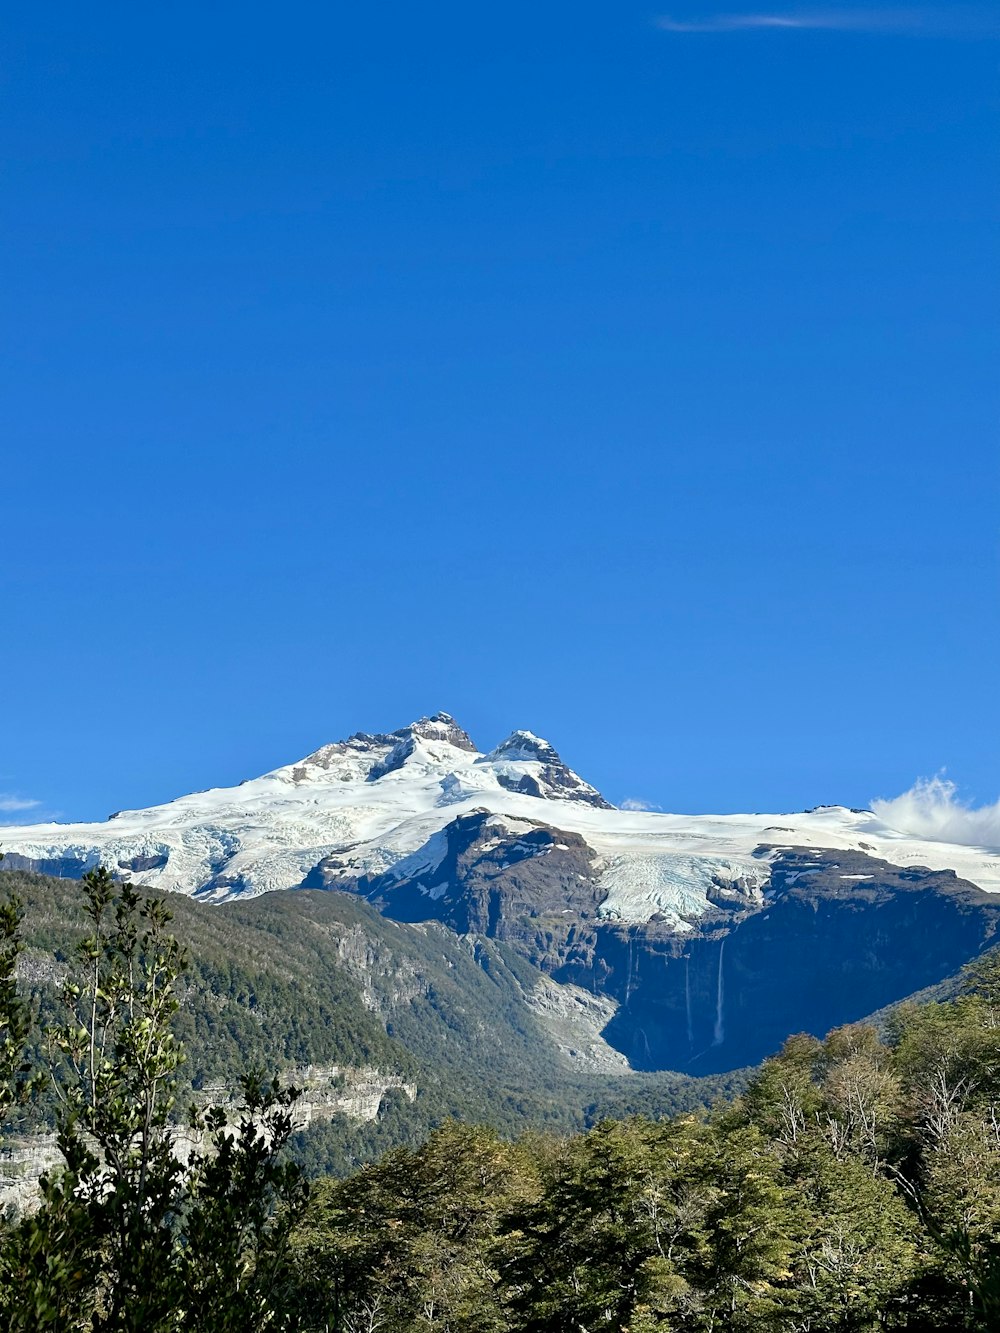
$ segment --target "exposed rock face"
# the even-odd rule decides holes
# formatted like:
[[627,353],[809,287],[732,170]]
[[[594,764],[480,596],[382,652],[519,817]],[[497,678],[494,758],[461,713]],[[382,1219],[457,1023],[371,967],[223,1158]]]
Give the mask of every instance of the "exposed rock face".
[[404,729],[427,740],[443,741],[459,749],[476,754],[476,748],[472,740],[450,715],[444,712],[439,712],[430,717],[421,719]]
[[771,867],[763,882],[720,881],[711,898],[712,909],[680,932],[672,921],[627,922],[600,916],[602,863],[583,839],[539,822],[515,820],[482,811],[458,818],[442,832],[437,853],[410,871],[403,862],[384,875],[348,882],[334,870],[330,881],[364,894],[389,916],[408,921],[436,919],[458,931],[505,941],[561,984],[608,1004],[601,1038],[639,1069],[675,1069],[703,1075],[757,1062],[778,1049],[790,1032],[804,1030],[822,1036],[835,1025],[855,1021],[953,973],[1000,937],[1000,899],[958,879],[953,872],[896,867],[860,852],[760,847],[761,865]]
[[517,761],[535,761],[553,765],[561,765],[562,761],[556,750],[550,743],[526,730],[520,729],[513,732],[491,752],[489,758],[493,760],[506,759]]
[[610,1045],[603,1034],[614,1017],[618,1007],[615,1001],[606,996],[595,995],[581,987],[544,980],[526,998],[528,1005],[547,1031],[564,1057],[572,1064],[581,1069],[612,1073],[626,1071],[630,1067],[627,1057]]
[[[289,1082],[303,1091],[294,1108],[294,1125],[298,1130],[340,1114],[359,1121],[373,1121],[378,1118],[387,1095],[395,1091],[412,1102],[417,1094],[417,1087],[398,1076],[372,1068],[350,1069],[333,1065],[298,1067],[288,1071]],[[5,1143],[0,1151],[0,1214],[20,1215],[33,1209],[38,1200],[38,1182],[41,1175],[61,1165],[63,1160],[54,1134],[21,1135]],[[221,1083],[203,1088],[195,1099],[199,1105],[238,1105],[236,1090]],[[193,1135],[183,1126],[177,1126],[173,1152],[179,1160],[186,1161],[195,1149],[204,1149],[205,1135]]]
[[393,772],[397,771],[403,767],[407,760],[415,755],[417,747],[415,734],[405,734],[392,747],[387,754],[376,762],[369,771],[367,778],[368,782],[375,782]]
[[690,1067],[708,1071],[760,1060],[779,1046],[790,1031],[805,1030],[821,1036],[838,1024],[856,1020],[948,976],[999,939],[1000,901],[946,871],[937,873],[920,867],[902,869],[854,852],[825,853],[810,849],[787,852],[775,862],[772,874],[774,898],[766,909],[741,921],[726,944],[722,972],[722,1039]]
[[[516,730],[487,756],[485,761],[498,765],[497,780],[506,790],[543,799],[555,796],[568,800],[579,801],[597,808],[611,810],[615,808],[593,787],[584,781],[565,764],[551,744],[528,731]],[[543,765],[537,775],[530,773],[504,773],[502,766],[504,761],[521,764],[526,763]]]
[[139,854],[118,862],[119,870],[134,875],[138,875],[162,868],[167,865],[168,857],[165,852],[149,854]]
[[38,1183],[41,1176],[61,1164],[63,1160],[54,1134],[21,1135],[16,1139],[8,1139],[0,1150],[0,1215],[19,1216],[34,1209],[38,1198]]
[[65,878],[80,878],[90,869],[97,865],[99,858],[68,854],[63,856],[34,856],[8,851],[4,857],[4,868],[11,870],[19,870]]
[[[590,983],[621,1004],[603,1035],[639,1068],[669,1068],[702,1074],[756,1063],[776,1051],[791,1032],[807,1031],[821,1037],[834,1026],[854,1021],[950,975],[1000,938],[1000,901],[946,872],[898,868],[859,854],[808,849],[784,852],[775,863],[766,907],[732,917],[703,920],[688,938],[657,928],[656,924],[604,927],[596,935]],[[588,978],[576,967],[557,970],[556,976],[587,984]]]
[[295,1105],[295,1124],[298,1129],[341,1114],[360,1121],[373,1121],[378,1118],[387,1095],[393,1091],[400,1091],[411,1103],[417,1096],[417,1086],[394,1075],[389,1075],[373,1069],[344,1071],[334,1068],[327,1070],[309,1070],[295,1085],[305,1087],[305,1096]]
[[410,922],[435,919],[463,934],[478,934],[515,943],[532,960],[550,969],[571,956],[582,923],[595,919],[597,906],[603,897],[595,853],[579,835],[558,830],[537,821],[519,820],[482,810],[457,818],[435,837],[436,847],[421,850],[411,871],[403,861],[381,876],[353,877],[343,872],[335,858],[319,867],[319,879],[308,887],[335,887],[360,893],[394,919]]
[[406,762],[416,754],[418,741],[442,742],[465,752],[476,753],[476,747],[469,737],[447,713],[439,713],[430,718],[424,718],[387,736],[372,738],[376,744],[392,743],[388,753],[374,764],[368,775],[368,781],[375,782],[390,773],[401,769]]

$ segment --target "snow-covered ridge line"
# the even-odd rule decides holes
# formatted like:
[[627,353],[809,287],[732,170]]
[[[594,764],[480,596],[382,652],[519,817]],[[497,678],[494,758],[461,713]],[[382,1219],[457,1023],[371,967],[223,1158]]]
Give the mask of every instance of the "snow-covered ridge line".
[[709,909],[709,894],[738,890],[748,903],[763,901],[773,856],[790,847],[859,852],[897,866],[947,870],[989,892],[1000,892],[1000,852],[914,838],[893,829],[871,812],[832,806],[801,813],[685,816],[612,808],[596,790],[565,765],[550,743],[521,730],[484,754],[448,714],[438,713],[387,734],[356,734],[236,787],[211,789],[144,810],[122,810],[105,823],[7,826],[0,833],[8,865],[74,876],[99,863],[156,887],[217,900],[309,885],[322,864],[349,879],[432,866],[440,853],[439,832],[458,818],[483,809],[503,820],[527,821],[580,835],[600,858],[603,917],[645,922],[655,915],[682,931]]

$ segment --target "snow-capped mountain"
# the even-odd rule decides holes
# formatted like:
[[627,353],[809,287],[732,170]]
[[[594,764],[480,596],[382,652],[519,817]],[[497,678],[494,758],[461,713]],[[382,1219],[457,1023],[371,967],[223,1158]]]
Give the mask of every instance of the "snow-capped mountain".
[[870,813],[833,806],[795,814],[684,816],[616,809],[565,764],[551,745],[527,731],[516,731],[493,750],[482,754],[449,714],[439,713],[387,734],[356,734],[236,787],[206,790],[149,809],[119,812],[102,824],[44,824],[2,829],[2,844],[10,865],[75,876],[99,862],[153,886],[215,900],[311,885],[352,887],[377,885],[383,897],[397,883],[417,881],[428,896],[446,892],[447,828],[476,812],[489,812],[493,838],[508,845],[539,825],[577,835],[588,850],[587,880],[598,917],[634,922],[661,920],[682,934],[724,897],[750,910],[766,903],[775,859],[791,847],[850,851],[895,866],[947,871],[988,892],[1000,892],[1000,855],[985,849],[918,840],[890,828]]
[[636,1067],[710,1072],[760,1060],[793,1031],[826,1032],[949,977],[1000,936],[1000,855],[995,850],[917,839],[889,826],[870,811],[831,806],[800,813],[686,816],[616,809],[562,761],[552,745],[527,731],[517,731],[491,751],[481,752],[450,716],[440,713],[384,735],[357,734],[236,787],[199,792],[151,809],[120,812],[101,824],[12,826],[0,830],[7,867],[73,877],[99,862],[140,882],[218,903],[274,890],[335,889],[363,896],[395,921],[438,921],[471,940],[487,938],[520,954],[549,977],[562,1002],[588,995],[608,1014],[602,1037]]

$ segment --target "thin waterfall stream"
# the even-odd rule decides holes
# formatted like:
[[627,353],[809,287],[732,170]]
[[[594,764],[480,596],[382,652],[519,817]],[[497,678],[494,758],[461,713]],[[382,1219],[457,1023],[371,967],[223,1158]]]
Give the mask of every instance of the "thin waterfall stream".
[[716,1016],[713,1034],[712,1046],[718,1046],[722,1044],[725,1035],[724,1020],[724,983],[723,966],[725,942],[724,936],[720,944],[717,983],[716,1008]]

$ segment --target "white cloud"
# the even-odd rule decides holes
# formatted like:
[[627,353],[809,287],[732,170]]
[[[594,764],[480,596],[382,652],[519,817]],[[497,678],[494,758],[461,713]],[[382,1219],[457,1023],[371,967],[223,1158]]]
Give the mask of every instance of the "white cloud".
[[619,808],[624,811],[641,812],[647,812],[660,811],[662,807],[654,803],[638,798],[630,797],[625,799],[620,803]]
[[0,812],[5,813],[17,812],[36,808],[42,803],[38,800],[21,798],[11,795],[0,795]]
[[910,790],[891,800],[881,799],[872,802],[872,809],[879,818],[897,830],[922,838],[946,841],[966,845],[1000,848],[1000,800],[993,804],[974,807],[960,800],[954,783],[939,775],[933,778],[918,780]]
[[1000,35],[1000,21],[995,10],[960,5],[937,8],[901,8],[830,9],[768,14],[725,14],[689,19],[666,16],[655,20],[661,30],[672,33],[724,33],[763,30],[797,30],[971,36]]
[[826,22],[827,16],[731,15],[719,15],[702,19],[688,20],[663,17],[657,20],[657,26],[664,31],[676,33],[708,33],[733,32],[760,29],[795,29],[839,26],[834,22]]

